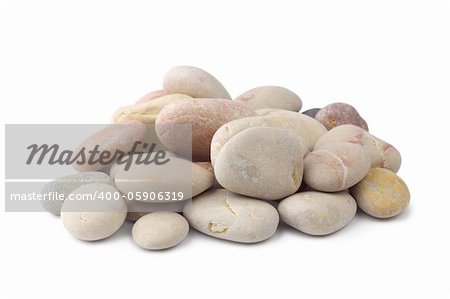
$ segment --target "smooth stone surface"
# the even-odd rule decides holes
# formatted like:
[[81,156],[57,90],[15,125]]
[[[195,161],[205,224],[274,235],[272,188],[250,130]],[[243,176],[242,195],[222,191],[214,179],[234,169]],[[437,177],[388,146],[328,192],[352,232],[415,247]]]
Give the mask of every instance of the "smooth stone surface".
[[327,132],[327,129],[319,122],[313,118],[300,113],[291,111],[276,109],[259,109],[254,111],[260,116],[281,117],[286,119],[286,121],[292,122],[298,129],[301,133],[300,137],[301,136],[310,151],[314,148],[316,141],[323,135]]
[[303,160],[304,150],[301,139],[288,130],[274,127],[254,127],[243,131],[231,138],[223,147],[217,156],[214,167],[216,177],[221,186],[230,191],[252,197],[270,200],[277,200],[292,194],[298,190],[302,181],[303,169]]
[[[115,198],[115,194],[120,195],[119,191],[111,185],[94,183],[82,186],[73,191],[71,194],[81,196],[91,195],[94,200],[73,200],[65,199],[61,213],[61,219],[64,226],[72,236],[78,239],[86,241],[93,241],[107,238],[115,233],[121,227],[125,220],[127,213],[127,207],[124,199],[118,196],[118,200],[111,200],[101,199],[100,194],[110,194],[111,198]],[[94,198],[96,191],[98,195]]]
[[400,214],[408,207],[410,200],[410,194],[407,186],[401,178],[392,171],[382,168],[372,168],[363,180],[351,189],[351,192],[357,201],[359,207],[366,213],[374,217],[381,218],[389,218]]
[[168,71],[164,77],[163,88],[169,93],[181,93],[189,95],[195,98],[212,98],[231,99],[231,97],[224,87],[216,78],[206,71],[196,67],[190,66],[177,66]]
[[157,202],[153,201],[131,200],[126,199],[126,202],[128,211],[126,219],[133,222],[137,221],[141,217],[150,213],[162,211],[178,212],[182,212],[185,206],[188,201],[169,201]]
[[122,107],[117,110],[114,114],[112,118],[112,123],[120,123],[124,120],[135,120],[141,122],[145,124],[154,124],[156,120],[157,116],[163,107],[177,100],[184,99],[189,99],[193,97],[183,94],[170,94],[166,95],[138,104]]
[[211,140],[215,132],[224,124],[230,121],[241,118],[256,115],[253,111],[249,110],[243,105],[224,99],[192,99],[188,100],[179,100],[168,105],[163,108],[157,118],[156,123],[156,131],[159,138],[164,145],[170,150],[175,153],[182,154],[186,151],[186,136],[180,136],[180,129],[177,125],[190,125],[192,129],[192,157],[194,161],[202,162],[210,160],[210,148]]
[[402,159],[399,151],[390,144],[374,136],[358,126],[352,125],[342,125],[329,131],[320,138],[315,145],[315,149],[319,149],[327,144],[337,142],[347,142],[362,145],[369,154],[371,159],[371,167],[379,167],[388,169],[396,173],[400,168]]
[[303,126],[299,123],[297,118],[287,117],[279,115],[269,115],[267,116],[258,116],[248,117],[231,121],[220,127],[215,133],[211,142],[211,161],[214,166],[216,158],[223,146],[234,136],[247,129],[255,127],[276,127],[286,129],[299,136],[302,141],[303,150],[306,155],[307,149],[305,140],[308,140],[308,136],[305,135],[306,132]]
[[302,112],[302,114],[309,116],[313,118],[315,117],[317,113],[322,109],[320,108],[313,108]]
[[95,183],[99,183],[108,184],[114,186],[114,181],[107,174],[100,172],[85,172],[72,175],[61,177],[50,182],[45,185],[42,190],[40,194],[51,194],[51,192],[62,194],[64,199],[62,200],[41,200],[41,204],[45,210],[57,216],[60,215],[63,204],[66,197],[76,189],[84,185]]
[[218,182],[216,178],[215,177],[214,170],[213,166],[211,162],[196,162],[194,163],[206,169],[211,172],[214,177],[214,182],[210,188],[215,189],[219,188],[223,188]]
[[[184,192],[184,199],[188,199],[199,194],[211,187],[214,182],[214,175],[209,171],[203,167],[186,160],[174,157],[169,157],[170,161],[162,165],[148,164],[150,165],[140,164],[132,165],[128,171],[123,168],[118,169],[115,175],[115,183],[118,189],[125,195],[132,194],[134,200],[150,201],[145,198],[138,199],[139,196],[144,197],[143,194],[148,193],[160,194],[168,192]],[[161,200],[149,200],[155,202],[161,202]]]
[[136,244],[144,249],[153,250],[160,250],[170,248],[176,246],[184,240],[188,234],[189,230],[189,225],[186,219],[177,213],[162,211],[160,212],[155,212],[144,216],[137,220],[133,227],[132,232],[133,239]]
[[286,88],[279,86],[260,86],[247,91],[233,100],[244,105],[248,108],[252,110],[260,109],[265,108],[271,108],[288,110],[298,112],[302,106],[302,102],[299,96],[290,90]]
[[357,211],[357,205],[352,196],[345,192],[333,193],[326,193],[310,191],[295,194],[288,197],[281,201],[278,207],[281,220],[290,226],[304,233],[312,235],[325,235],[333,233],[341,229],[352,221]]
[[167,91],[166,91],[162,89],[160,90],[156,90],[148,93],[141,97],[135,104],[136,105],[144,103],[152,100],[163,96],[168,95]]
[[370,169],[371,165],[370,157],[361,145],[343,142],[337,142],[325,145],[318,150],[313,151],[307,155],[304,161],[304,180],[307,185],[318,191],[331,192],[335,192],[344,190],[356,184],[363,179]]
[[[133,120],[129,120],[128,124],[113,124],[92,135],[83,141],[74,152],[74,158],[84,148],[85,156],[90,157],[89,151],[93,151],[97,145],[100,154],[96,154],[94,160],[98,160],[102,152],[109,153],[109,157],[112,158],[118,150],[124,153],[129,153],[132,149],[135,142],[144,140],[147,133],[147,128],[143,123]],[[107,168],[110,165],[104,165],[98,162],[94,163],[90,163],[86,162],[81,164],[73,163],[72,165],[74,169],[80,172],[95,171],[99,171]]]
[[254,243],[263,241],[268,239],[274,235],[278,226],[279,218],[277,211],[273,206],[263,201],[242,196],[228,191],[224,189],[214,189],[206,192],[193,199],[191,205],[187,205],[183,213],[191,226],[195,229],[210,236],[231,241],[246,243]]
[[348,104],[344,103],[334,103],[324,107],[315,115],[315,119],[322,123],[329,130],[335,127],[346,124],[352,124],[362,128],[368,132],[368,127],[366,121],[362,118],[354,107]]

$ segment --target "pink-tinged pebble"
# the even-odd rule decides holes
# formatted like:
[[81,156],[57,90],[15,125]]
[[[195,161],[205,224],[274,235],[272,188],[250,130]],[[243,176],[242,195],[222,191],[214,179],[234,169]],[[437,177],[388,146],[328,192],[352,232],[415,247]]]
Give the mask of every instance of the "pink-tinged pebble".
[[329,130],[335,127],[346,124],[352,124],[362,128],[368,132],[368,126],[365,120],[362,118],[354,107],[348,104],[344,103],[334,103],[324,107],[315,115],[315,119],[322,123],[325,127]]
[[149,101],[163,96],[168,95],[167,91],[163,90],[156,90],[151,92],[150,92],[140,98],[135,104],[140,104],[145,103]]

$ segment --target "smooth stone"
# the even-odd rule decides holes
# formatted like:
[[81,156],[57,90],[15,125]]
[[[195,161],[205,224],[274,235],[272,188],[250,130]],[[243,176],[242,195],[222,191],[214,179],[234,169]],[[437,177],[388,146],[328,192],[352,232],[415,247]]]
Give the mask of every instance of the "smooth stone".
[[[127,213],[127,206],[119,191],[111,185],[95,183],[82,186],[73,191],[64,202],[61,212],[61,219],[64,226],[71,235],[78,239],[86,241],[93,241],[107,238],[115,233],[121,227],[125,220]],[[92,200],[70,200],[70,196],[92,196]],[[112,200],[106,200],[107,196],[111,196]],[[100,194],[104,195],[103,199]]]
[[352,124],[362,128],[368,132],[368,127],[366,122],[360,115],[356,109],[352,106],[348,104],[344,103],[334,103],[324,107],[315,115],[315,119],[322,123],[329,130],[335,127],[346,124]]
[[128,211],[126,219],[133,222],[137,221],[141,217],[154,212],[164,211],[177,212],[182,212],[185,206],[188,201],[171,201],[157,202],[147,201],[131,200],[127,199],[126,202]]
[[325,145],[318,150],[313,151],[307,155],[304,161],[304,180],[306,184],[316,190],[326,192],[338,192],[349,188],[358,183],[369,172],[371,165],[370,157],[363,147],[357,144],[342,142],[338,142]]
[[123,107],[119,108],[114,114],[112,118],[112,123],[120,123],[124,120],[135,120],[141,122],[145,124],[154,124],[158,115],[162,108],[171,103],[177,100],[184,99],[189,99],[193,97],[183,94],[169,94],[142,103]]
[[155,99],[163,96],[168,95],[167,91],[166,91],[162,89],[161,90],[157,90],[150,92],[146,94],[140,98],[138,100],[135,104],[136,105],[144,103]]
[[302,112],[302,114],[309,116],[313,118],[315,117],[317,113],[322,109],[320,108],[313,108]]
[[301,136],[304,140],[305,144],[310,152],[314,147],[318,139],[327,132],[327,130],[324,125],[323,125],[315,119],[303,114],[296,112],[284,110],[276,109],[259,109],[254,111],[261,116],[280,117],[284,118],[288,121],[296,125],[301,133],[300,137]]
[[365,130],[355,125],[342,125],[329,131],[317,140],[315,147],[315,149],[319,149],[327,144],[337,142],[348,142],[361,145],[368,153],[370,155],[372,168],[379,167],[388,169],[396,173],[400,168],[402,159],[399,151],[390,144],[374,136]]
[[279,221],[279,217],[276,209],[271,205],[261,200],[253,199],[230,192],[224,189],[213,189],[202,194],[193,199],[191,205],[186,205],[185,209],[183,213],[191,226],[195,229],[207,235],[226,240],[244,243],[254,243],[263,241],[268,239],[274,235],[277,229]]
[[[135,142],[144,140],[147,133],[147,127],[141,122],[133,120],[128,120],[127,124],[113,124],[92,135],[83,141],[74,152],[74,158],[84,147],[84,152],[87,157],[90,157],[89,152],[94,150],[98,146],[99,153],[95,155],[94,159],[98,160],[102,153],[109,153],[108,160],[115,156],[118,151],[125,153],[129,153],[133,148]],[[79,164],[76,162],[72,164],[74,169],[80,172],[95,171],[99,171],[107,168],[110,165],[97,162],[95,163],[89,163],[86,158],[85,163]]]
[[[174,193],[183,192],[183,200],[189,199],[203,192],[212,186],[214,182],[214,175],[209,171],[203,167],[184,159],[173,157],[169,157],[170,161],[162,165],[148,164],[150,165],[140,164],[132,165],[128,171],[122,168],[117,171],[115,175],[115,184],[120,191],[126,196],[136,200],[156,202],[170,202],[177,201],[178,195],[174,198],[171,194],[169,199],[158,199],[152,200],[145,198],[144,194],[155,194],[157,199],[158,194],[166,194],[166,192]],[[141,199],[137,198],[141,195]]]
[[195,98],[221,98],[230,100],[231,96],[220,82],[211,74],[199,68],[191,66],[177,66],[168,71],[165,76],[163,82],[163,88],[169,93],[181,93],[189,95]]
[[306,136],[307,132],[297,118],[291,117],[287,117],[280,115],[268,115],[266,116],[258,116],[248,117],[231,121],[220,127],[215,133],[211,142],[211,161],[214,166],[216,158],[223,146],[234,136],[247,129],[255,127],[276,127],[286,129],[299,136],[302,141],[303,150],[306,155],[307,149],[305,140],[309,140],[309,136]]
[[298,190],[302,181],[304,148],[300,138],[287,129],[272,127],[255,127],[244,130],[233,137],[225,144],[217,156],[214,166],[216,177],[221,186],[230,191],[259,199],[278,200],[294,193]]
[[99,183],[108,184],[114,187],[114,181],[107,174],[100,172],[83,172],[85,173],[80,173],[66,176],[58,178],[46,184],[42,189],[41,194],[49,194],[52,192],[64,195],[62,200],[41,200],[41,204],[45,210],[49,212],[54,215],[59,216],[64,202],[65,198],[76,189],[84,185],[95,183]]
[[292,195],[283,200],[279,203],[278,210],[282,221],[292,227],[307,234],[314,235],[327,235],[338,231],[351,222],[355,215],[357,210],[357,205],[352,196],[345,192],[333,193],[326,193],[311,191],[307,192],[303,192]]
[[135,243],[142,248],[150,250],[160,250],[170,248],[176,246],[184,240],[188,234],[189,230],[189,225],[186,219],[179,214],[172,212],[162,211],[145,215],[137,220],[132,229],[132,236]]
[[382,168],[372,168],[363,180],[351,189],[351,193],[357,201],[359,207],[367,214],[379,218],[388,218],[396,216],[405,211],[409,204],[410,200],[410,193],[406,184],[400,177],[390,170]]
[[252,110],[260,109],[265,108],[271,108],[287,110],[298,112],[302,106],[302,102],[299,96],[290,90],[286,88],[279,86],[260,86],[247,91],[233,100],[244,105],[248,108]]
[[[192,149],[192,160],[199,162],[210,161],[210,150],[211,140],[215,132],[224,124],[232,120],[255,115],[255,113],[242,105],[226,99],[191,99],[189,100],[179,100],[168,105],[163,108],[157,118],[156,123],[156,131],[159,138],[164,145],[172,152],[183,155],[188,151]],[[192,133],[192,148],[187,149],[186,145],[190,143],[185,139],[190,136],[185,136],[187,132],[183,132],[183,126],[188,128]]]

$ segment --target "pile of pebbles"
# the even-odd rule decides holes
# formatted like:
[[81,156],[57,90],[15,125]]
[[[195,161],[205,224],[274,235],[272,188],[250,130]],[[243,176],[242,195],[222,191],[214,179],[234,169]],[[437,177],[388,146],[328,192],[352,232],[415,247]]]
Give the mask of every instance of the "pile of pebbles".
[[[407,207],[411,198],[407,186],[397,174],[401,164],[401,155],[395,147],[370,133],[366,122],[352,105],[344,103],[334,103],[322,108],[314,108],[301,112],[303,102],[293,91],[279,86],[263,86],[254,88],[233,99],[221,83],[207,71],[191,66],[178,66],[168,71],[163,80],[163,89],[148,93],[132,105],[120,108],[113,115],[110,126],[83,141],[79,148],[91,148],[98,143],[102,149],[114,152],[120,150],[133,156],[132,145],[137,140],[148,140],[147,125],[155,125],[155,138],[168,149],[167,155],[172,160],[192,170],[192,175],[187,182],[192,185],[192,201],[186,200],[181,212],[177,214],[170,202],[160,203],[127,199],[123,195],[132,192],[161,190],[169,191],[186,178],[179,175],[175,168],[153,165],[134,165],[128,170],[116,163],[108,166],[93,163],[73,166],[80,173],[58,179],[46,185],[42,193],[59,192],[66,198],[70,195],[106,192],[121,195],[118,200],[98,200],[78,202],[66,200],[42,201],[43,208],[55,215],[60,215],[65,228],[76,238],[87,241],[104,239],[116,233],[126,220],[135,222],[132,231],[133,239],[138,246],[151,250],[168,249],[182,242],[192,228],[212,237],[243,243],[253,243],[267,240],[275,234],[281,221],[303,233],[311,235],[326,235],[334,233],[349,224],[355,216],[358,207],[368,215],[378,218],[389,218],[401,214]],[[192,160],[183,158],[184,143],[180,142],[176,124],[189,124],[192,129]],[[159,209],[151,212],[131,210],[135,205],[148,206],[157,205]],[[167,183],[167,177],[177,178]]]

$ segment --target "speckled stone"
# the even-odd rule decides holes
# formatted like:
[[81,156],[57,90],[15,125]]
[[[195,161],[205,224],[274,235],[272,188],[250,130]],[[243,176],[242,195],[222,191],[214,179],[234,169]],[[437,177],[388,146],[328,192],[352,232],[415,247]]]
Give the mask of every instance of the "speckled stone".
[[335,127],[346,124],[352,124],[362,128],[368,132],[368,127],[366,121],[362,118],[354,107],[348,104],[344,103],[334,103],[324,107],[315,115],[315,119],[322,123],[329,130]]
[[372,168],[364,179],[351,189],[351,192],[357,201],[359,207],[366,213],[374,217],[381,218],[389,218],[400,214],[408,207],[410,200],[410,194],[407,186],[402,179],[393,172],[383,168]]
[[[100,172],[85,172],[72,175],[65,176],[54,180],[46,184],[42,190],[40,194],[49,194],[53,192],[60,194],[63,194],[64,199],[72,192],[76,189],[84,185],[95,183],[99,183],[108,184],[114,186],[114,181],[107,174]],[[64,200],[41,200],[41,204],[45,210],[57,216],[60,215]]]
[[322,109],[320,108],[313,108],[302,112],[302,114],[309,116],[313,118],[315,117],[317,113]]
[[210,161],[210,146],[212,138],[217,129],[224,124],[232,120],[255,115],[255,113],[242,105],[226,99],[190,99],[188,100],[178,100],[164,107],[159,114],[156,121],[156,131],[160,140],[168,149],[177,154],[183,154],[186,150],[186,140],[179,136],[180,132],[180,127],[176,125],[191,125],[192,129],[192,160],[199,162]]

